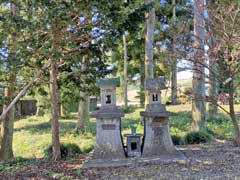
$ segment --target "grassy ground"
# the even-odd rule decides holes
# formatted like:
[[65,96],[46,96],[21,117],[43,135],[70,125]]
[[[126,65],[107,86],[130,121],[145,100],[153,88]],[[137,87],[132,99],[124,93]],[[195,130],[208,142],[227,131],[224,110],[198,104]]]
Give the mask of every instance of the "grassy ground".
[[[81,165],[88,155],[82,154],[72,158],[56,162],[43,158],[45,149],[51,144],[51,131],[50,127],[49,116],[39,117],[29,117],[19,120],[15,124],[15,128],[13,146],[14,154],[17,158],[11,161],[0,163],[0,180],[19,179],[59,179],[63,180],[78,179],[236,179],[240,177],[239,148],[234,147],[233,143],[226,140],[232,138],[233,132],[233,128],[231,122],[226,114],[221,113],[212,119],[207,116],[207,128],[212,131],[215,137],[219,139],[226,139],[224,140],[218,140],[207,144],[178,146],[187,157],[187,161],[182,163],[164,163],[157,165],[145,165],[137,167],[125,167],[102,169],[96,169],[82,170]],[[79,134],[75,134],[76,113],[72,113],[70,117],[60,119],[60,139],[62,143],[73,143],[78,145],[83,152],[87,152],[93,147],[95,140],[95,120],[91,119],[85,131]],[[172,135],[176,135],[184,137],[190,128],[191,116],[191,105],[178,105],[176,106],[168,106],[167,109],[171,112],[170,123],[170,130]],[[122,122],[122,134],[131,132],[129,126],[137,126],[137,133],[143,133],[143,121],[140,115],[140,111],[143,111],[143,108],[131,107],[125,115]],[[236,106],[237,111],[240,111],[240,106]]]
[[[50,125],[49,116],[39,117],[32,116],[34,117],[28,117],[24,119],[18,120],[15,124],[15,129],[13,141],[13,148],[15,157],[36,158],[40,158],[44,156],[44,151],[51,143],[51,132]],[[94,144],[95,140],[95,120],[91,119],[90,123],[84,132],[77,135],[74,130],[76,122],[76,113],[72,113],[70,117],[60,119],[60,141],[63,143],[75,143],[81,148],[83,152],[88,152]],[[172,135],[176,135],[184,137],[190,128],[191,116],[190,109],[191,109],[190,105],[180,105],[176,106],[168,106],[167,109],[171,112],[170,123],[170,130]],[[232,137],[233,133],[232,128],[232,124],[228,117],[223,114],[221,114],[213,118],[207,117],[207,125],[208,129],[212,130],[217,138],[223,138],[228,139]],[[143,133],[143,120],[139,112],[144,110],[143,108],[131,107],[123,119],[122,124],[122,134],[131,133],[130,126],[137,126],[137,133]],[[240,105],[235,108],[240,112]]]
[[[13,146],[14,154],[17,158],[19,156],[29,158],[42,158],[44,155],[44,151],[51,143],[51,125],[48,116],[41,117],[37,117],[33,116],[34,117],[29,117],[24,119],[18,120],[15,124],[15,129],[13,141]],[[90,122],[90,126],[84,133],[76,134],[74,130],[76,123],[76,114],[72,114],[72,117],[65,118],[60,119],[60,139],[61,143],[73,143],[78,144],[81,149],[84,152],[88,151],[93,145],[95,140],[95,128],[94,122]]]

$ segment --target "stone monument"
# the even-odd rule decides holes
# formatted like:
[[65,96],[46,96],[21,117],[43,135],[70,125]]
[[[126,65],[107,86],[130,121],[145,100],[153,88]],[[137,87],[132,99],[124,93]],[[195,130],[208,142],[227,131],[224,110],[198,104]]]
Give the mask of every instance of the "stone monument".
[[96,144],[93,156],[94,159],[119,159],[126,158],[123,145],[121,133],[121,118],[125,114],[119,110],[116,105],[116,87],[120,85],[120,78],[113,78],[111,79],[102,79],[97,81],[97,86],[100,87],[101,93],[101,105],[100,109],[91,115],[91,116],[96,118]]
[[176,150],[174,146],[170,135],[169,128],[169,112],[166,111],[165,106],[161,104],[161,90],[166,88],[165,83],[163,77],[158,77],[160,78],[146,78],[145,81],[145,89],[148,93],[148,103],[146,106],[146,111],[142,112],[140,112],[140,115],[144,117],[144,136],[143,149],[142,156],[145,157],[158,156],[165,155],[163,156],[174,155],[178,155],[179,152]]

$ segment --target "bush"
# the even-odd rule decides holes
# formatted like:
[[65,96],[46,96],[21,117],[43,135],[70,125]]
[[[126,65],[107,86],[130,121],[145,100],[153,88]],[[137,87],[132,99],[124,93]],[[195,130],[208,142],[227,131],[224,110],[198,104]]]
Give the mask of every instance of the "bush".
[[179,136],[175,135],[170,136],[172,137],[173,144],[176,145],[183,145],[184,143],[183,139]]
[[207,128],[206,131],[207,133],[214,137],[216,134],[213,130]]
[[214,123],[219,125],[224,123],[230,120],[229,117],[224,114],[219,114],[212,116],[212,117],[208,115],[207,120],[209,122]]
[[[78,145],[70,143],[66,144],[60,144],[60,150],[62,159],[63,158],[69,157],[73,157],[74,155],[82,153],[82,152],[79,147]],[[52,157],[52,145],[51,145],[46,149],[44,151],[45,157],[50,158]]]
[[188,144],[194,144],[205,143],[211,140],[212,138],[212,136],[205,131],[198,131],[196,132],[189,132],[185,137],[185,143]]
[[177,100],[178,102],[176,103],[181,104],[186,104],[190,103],[191,99],[190,96],[184,94],[180,94],[179,96],[178,94]]

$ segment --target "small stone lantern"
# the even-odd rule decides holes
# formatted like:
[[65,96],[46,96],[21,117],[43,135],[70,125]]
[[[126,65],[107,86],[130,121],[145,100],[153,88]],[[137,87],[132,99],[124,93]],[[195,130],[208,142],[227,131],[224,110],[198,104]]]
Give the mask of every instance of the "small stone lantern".
[[113,78],[111,79],[102,79],[97,81],[97,86],[100,87],[101,93],[101,108],[90,116],[95,117],[97,126],[96,143],[95,149],[93,157],[95,159],[121,159],[126,157],[125,154],[122,140],[121,131],[121,118],[125,114],[119,110],[116,105],[116,87],[120,85],[120,78]]
[[142,112],[140,112],[140,115],[144,117],[144,128],[145,132],[144,135],[143,150],[142,155],[143,157],[147,157],[165,155],[174,155],[178,154],[172,142],[172,141],[169,130],[169,112],[167,112],[165,108],[166,107],[161,104],[161,91],[162,89],[166,89],[164,80],[163,76],[158,78],[149,78],[145,79],[145,89],[148,93],[148,103],[146,106],[146,111]]

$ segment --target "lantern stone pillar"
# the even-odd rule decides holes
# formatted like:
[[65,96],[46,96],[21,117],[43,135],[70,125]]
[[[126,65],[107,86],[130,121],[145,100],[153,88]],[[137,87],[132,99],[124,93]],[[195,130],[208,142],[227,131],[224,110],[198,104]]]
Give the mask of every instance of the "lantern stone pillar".
[[167,112],[165,106],[161,104],[161,90],[166,88],[165,83],[163,77],[158,77],[160,78],[149,78],[145,79],[145,90],[148,91],[148,103],[146,106],[146,110],[142,112],[140,112],[140,115],[144,117],[144,130],[145,130],[142,156],[145,157],[157,156],[166,155],[176,155],[179,153],[178,152],[175,148],[172,141],[169,130],[169,112]]
[[95,159],[121,159],[126,157],[125,154],[122,140],[121,131],[121,118],[125,114],[119,110],[116,105],[116,87],[120,85],[120,78],[113,78],[111,79],[102,79],[97,81],[97,86],[100,87],[101,93],[101,106],[99,110],[94,113],[90,116],[96,118],[96,143],[94,152],[93,157]]

